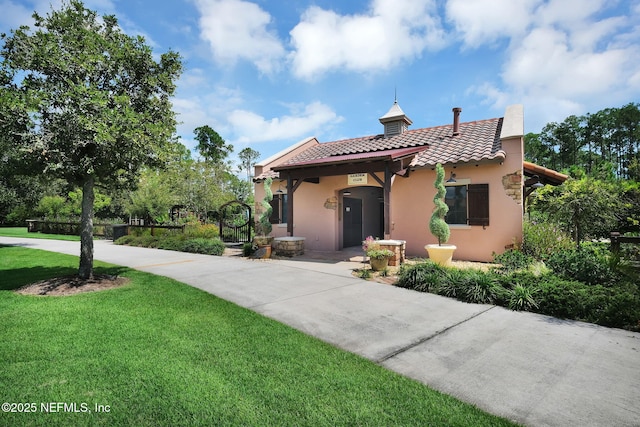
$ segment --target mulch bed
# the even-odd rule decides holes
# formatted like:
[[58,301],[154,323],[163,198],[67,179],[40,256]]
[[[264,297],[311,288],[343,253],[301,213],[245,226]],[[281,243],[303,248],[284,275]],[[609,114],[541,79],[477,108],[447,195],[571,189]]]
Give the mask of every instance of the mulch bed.
[[63,296],[73,295],[81,293],[101,291],[116,288],[124,285],[129,282],[129,278],[109,275],[96,275],[92,278],[87,280],[81,279],[76,275],[71,276],[66,276],[58,277],[41,281],[24,286],[16,290],[17,293],[24,295]]

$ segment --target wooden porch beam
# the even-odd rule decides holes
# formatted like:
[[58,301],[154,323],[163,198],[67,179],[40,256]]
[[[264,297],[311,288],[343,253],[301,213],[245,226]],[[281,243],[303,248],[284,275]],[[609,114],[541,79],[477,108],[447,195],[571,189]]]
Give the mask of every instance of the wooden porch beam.
[[382,187],[384,187],[384,181],[379,178],[376,174],[370,172],[369,175],[375,179],[380,185]]
[[384,205],[383,209],[384,215],[384,238],[388,240],[391,236],[390,206],[390,202],[391,182],[392,174],[388,164],[385,165],[384,176],[383,191]]

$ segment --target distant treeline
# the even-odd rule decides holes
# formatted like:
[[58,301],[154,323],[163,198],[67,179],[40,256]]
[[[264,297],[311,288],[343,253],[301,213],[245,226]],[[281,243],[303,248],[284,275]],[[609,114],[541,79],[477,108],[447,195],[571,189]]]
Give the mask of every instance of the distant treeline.
[[560,123],[548,123],[539,134],[530,133],[525,136],[525,158],[537,164],[556,170],[565,170],[578,167],[584,170],[588,175],[602,179],[614,178],[640,181],[640,104],[631,103],[619,108],[607,108],[593,114],[589,113],[583,116],[570,116]]

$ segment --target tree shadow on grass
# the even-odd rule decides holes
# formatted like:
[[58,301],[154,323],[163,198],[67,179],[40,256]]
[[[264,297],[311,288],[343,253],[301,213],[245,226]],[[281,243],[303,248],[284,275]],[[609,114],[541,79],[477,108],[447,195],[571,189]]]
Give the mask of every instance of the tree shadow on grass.
[[[65,276],[77,275],[79,269],[72,267],[47,267],[37,266],[33,267],[18,268],[2,271],[0,278],[0,290],[14,290],[29,284],[48,279]],[[94,267],[94,275],[104,275],[119,276],[129,269],[125,267]]]

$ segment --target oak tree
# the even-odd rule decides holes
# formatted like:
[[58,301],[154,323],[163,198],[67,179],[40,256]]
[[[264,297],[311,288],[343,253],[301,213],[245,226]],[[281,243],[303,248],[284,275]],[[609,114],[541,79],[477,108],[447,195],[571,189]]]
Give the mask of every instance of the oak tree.
[[[99,17],[79,0],[71,0],[44,16],[34,13],[35,29],[23,26],[2,37],[0,74],[5,75],[1,82],[3,91],[14,95],[2,98],[0,109],[20,121],[28,116],[30,123],[14,141],[37,165],[32,171],[62,178],[82,189],[81,242],[79,276],[85,280],[93,275],[93,206],[95,185],[107,188],[124,188],[134,184],[142,165],[159,165],[175,140],[175,117],[170,100],[175,90],[175,82],[183,69],[179,53],[168,51],[155,60],[151,49],[141,36],[132,37],[123,33],[113,15]],[[4,98],[11,99],[11,110],[5,105]]]

